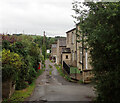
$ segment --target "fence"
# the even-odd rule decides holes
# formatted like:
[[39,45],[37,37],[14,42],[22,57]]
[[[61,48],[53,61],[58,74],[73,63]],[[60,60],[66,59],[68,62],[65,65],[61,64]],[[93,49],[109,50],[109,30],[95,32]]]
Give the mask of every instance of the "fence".
[[69,75],[70,73],[70,66],[68,65],[63,61],[63,68]]

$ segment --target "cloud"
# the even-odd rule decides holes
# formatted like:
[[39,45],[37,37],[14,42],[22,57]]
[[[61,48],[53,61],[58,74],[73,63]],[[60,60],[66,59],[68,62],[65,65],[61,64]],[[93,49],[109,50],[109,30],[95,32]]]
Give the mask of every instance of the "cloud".
[[72,8],[72,4],[73,0],[0,0],[1,4],[2,3],[0,7],[0,14],[2,14],[0,17],[0,32],[7,32],[7,31],[11,33],[16,32],[21,32],[24,30],[25,33],[40,34],[42,34],[44,30],[45,31],[51,33],[51,35],[65,35],[66,30],[67,30],[71,29],[74,25],[73,20],[74,20],[71,16],[73,13]]

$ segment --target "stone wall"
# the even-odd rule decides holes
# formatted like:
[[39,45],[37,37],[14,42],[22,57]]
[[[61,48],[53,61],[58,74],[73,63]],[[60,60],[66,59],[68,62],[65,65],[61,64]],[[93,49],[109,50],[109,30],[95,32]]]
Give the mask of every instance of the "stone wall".
[[[63,61],[65,61],[65,63],[68,63],[66,64],[71,65],[71,53],[63,53],[62,56],[62,64],[63,66]],[[68,59],[65,57],[68,56]]]
[[83,81],[84,83],[88,83],[92,81],[90,80],[94,77],[93,76],[92,70],[83,70]]
[[13,94],[15,90],[15,86],[11,80],[9,80],[2,83],[2,98],[8,98]]

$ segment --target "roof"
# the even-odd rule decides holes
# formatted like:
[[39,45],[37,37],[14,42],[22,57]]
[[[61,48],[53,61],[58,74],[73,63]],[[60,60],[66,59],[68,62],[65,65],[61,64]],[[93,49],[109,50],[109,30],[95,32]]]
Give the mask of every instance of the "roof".
[[52,48],[56,48],[57,46],[57,44],[52,44]]
[[59,46],[66,46],[66,38],[59,38]]
[[80,22],[75,25],[77,26],[81,23]]
[[76,28],[74,28],[70,30],[65,33],[68,33],[72,31],[76,30]]
[[62,48],[62,53],[71,53],[71,52],[70,48]]

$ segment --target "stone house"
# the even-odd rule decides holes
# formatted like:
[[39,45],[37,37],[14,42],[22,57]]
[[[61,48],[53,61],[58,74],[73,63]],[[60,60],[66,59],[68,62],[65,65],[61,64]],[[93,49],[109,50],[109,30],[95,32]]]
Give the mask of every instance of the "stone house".
[[[88,49],[88,45],[84,42],[82,42],[82,40],[87,38],[87,36],[80,34],[79,30],[80,32],[79,23],[78,25],[77,23],[76,28],[74,28],[66,32],[67,36],[66,38],[58,38],[56,46],[56,48],[54,51],[53,49],[54,53],[51,54],[54,55],[55,51],[56,50],[56,63],[58,64],[62,64],[63,68],[64,67],[63,63],[64,60],[65,64],[64,62],[65,65],[68,65],[69,69],[69,72],[71,68],[73,71],[72,67],[77,67],[77,70],[80,72],[76,74],[77,79],[80,80],[81,80],[86,83],[89,82],[90,82],[91,77],[93,76],[92,72],[92,68],[90,64],[91,59],[89,57],[90,53],[89,53],[90,51]],[[55,46],[54,44],[53,47]]]
[[66,32],[67,36],[66,43],[66,48],[70,48],[71,54],[71,64],[70,65],[74,67],[77,66],[77,47],[76,43],[77,45],[76,36],[76,28],[74,28]]
[[57,43],[57,62],[55,63],[59,64],[62,64],[62,49],[65,48],[66,48],[66,38],[64,37],[60,37],[62,38],[58,38]]
[[76,31],[77,35],[80,35],[76,38],[78,39],[76,40],[80,42],[77,42],[77,66],[78,68],[81,72],[82,73],[81,78],[83,81],[83,82],[87,82],[85,83],[90,82],[91,77],[93,76],[92,73],[92,68],[90,64],[91,59],[89,58],[90,54],[89,53],[90,51],[88,49],[88,45],[84,42],[81,41],[84,40],[87,38],[86,35],[85,35],[80,34],[79,30],[80,32],[79,24],[77,24],[76,27]]
[[52,59],[56,64],[57,62],[57,44],[55,43],[56,44],[52,44],[51,47],[51,55]]

